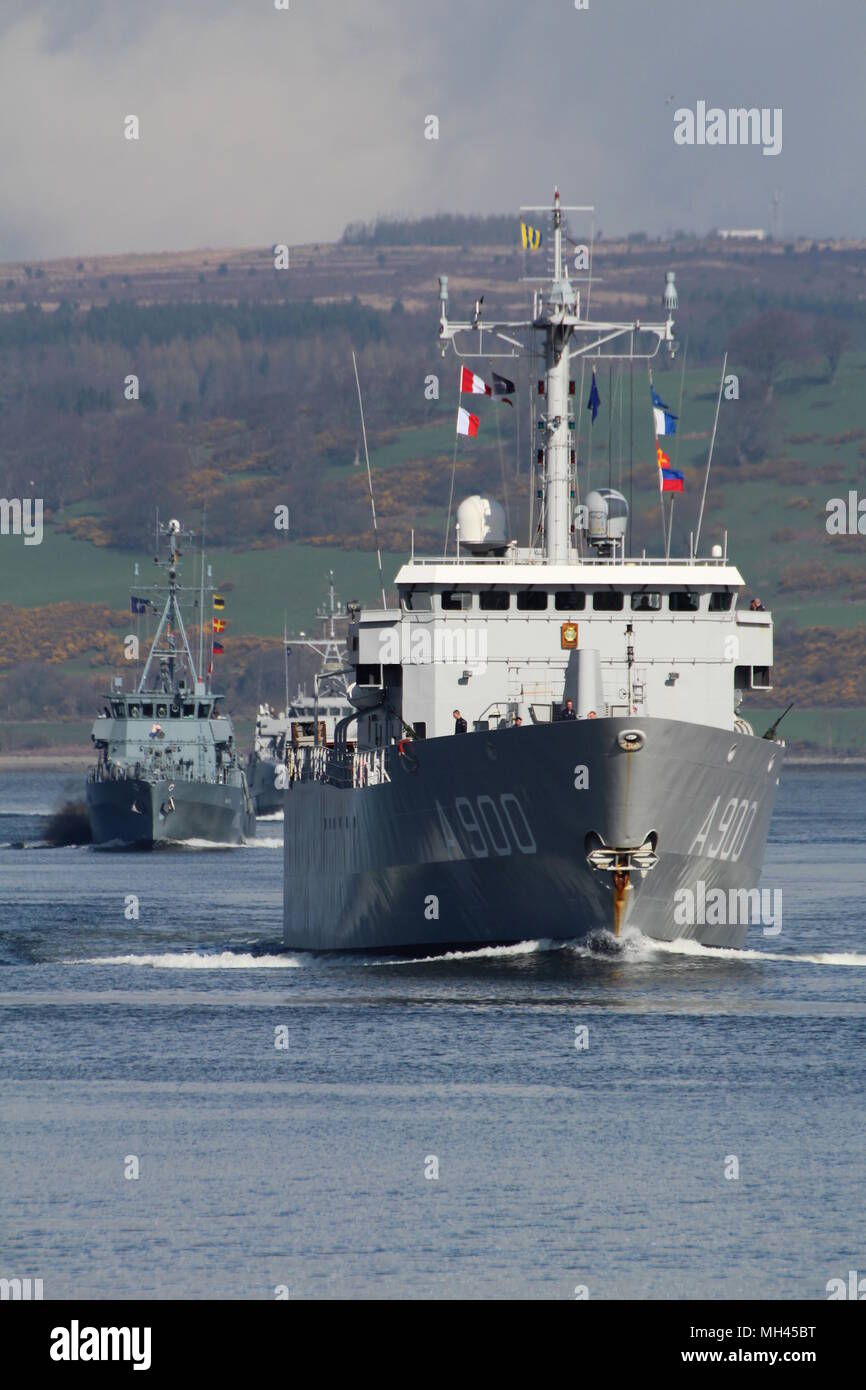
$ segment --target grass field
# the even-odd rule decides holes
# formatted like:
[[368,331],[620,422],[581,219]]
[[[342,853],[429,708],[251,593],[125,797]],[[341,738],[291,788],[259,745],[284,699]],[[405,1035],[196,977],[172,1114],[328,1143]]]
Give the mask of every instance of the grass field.
[[[303,545],[289,541],[280,548],[208,551],[207,561],[212,567],[214,583],[224,588],[229,632],[254,635],[281,634],[285,612],[290,631],[314,632],[313,615],[326,597],[329,570],[333,569],[339,598],[374,602],[378,592],[378,574],[375,553]],[[46,528],[42,545],[27,547],[18,537],[5,537],[0,545],[0,602],[27,608],[66,601],[103,603],[117,609],[129,609],[129,591],[152,582],[156,571],[151,554],[139,556],[140,578],[135,580],[133,554],[94,546]],[[382,563],[387,590],[403,557],[385,554]],[[190,554],[184,577],[187,583],[193,583],[193,558]]]

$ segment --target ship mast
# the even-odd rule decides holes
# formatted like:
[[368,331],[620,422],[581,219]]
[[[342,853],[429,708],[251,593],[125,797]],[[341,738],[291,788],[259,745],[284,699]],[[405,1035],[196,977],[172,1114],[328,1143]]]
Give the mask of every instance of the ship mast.
[[[592,213],[592,207],[565,207],[556,188],[552,206],[521,208],[521,213],[546,213],[551,217],[553,230],[553,279],[534,292],[532,320],[482,323],[481,300],[476,301],[474,319],[462,323],[448,320],[448,278],[440,275],[440,311],[439,334],[443,357],[450,343],[458,357],[516,357],[528,350],[528,343],[512,336],[516,331],[542,334],[544,342],[546,413],[539,418],[544,440],[542,478],[543,500],[543,556],[549,564],[569,564],[576,554],[572,541],[572,494],[573,478],[570,456],[568,404],[571,359],[579,357],[599,358],[601,348],[627,335],[646,334],[656,339],[647,351],[628,351],[607,350],[603,355],[608,360],[623,357],[633,360],[648,360],[656,356],[663,342],[674,353],[673,320],[669,312],[665,321],[653,323],[600,321],[580,317],[580,294],[572,285],[563,251],[563,213]],[[466,334],[477,334],[477,345],[462,350],[459,343]],[[577,334],[588,339],[571,346]],[[485,336],[496,341],[485,349]],[[672,288],[673,272],[667,272],[667,279]]]
[[[199,682],[179,604],[178,561],[180,556],[179,543],[182,533],[179,521],[171,520],[166,528],[160,528],[160,532],[168,537],[169,556],[167,564],[168,578],[168,589],[162,613],[137,690],[139,694],[148,690],[148,676],[155,657],[159,658],[160,680],[166,675],[170,689],[165,693],[176,691],[176,665],[178,658],[185,658],[194,686]],[[180,638],[180,647],[177,641],[178,634]]]
[[569,461],[568,398],[570,370],[567,348],[572,335],[572,321],[577,311],[577,296],[569,281],[562,257],[562,213],[558,188],[554,196],[554,277],[547,301],[541,304],[541,313],[535,320],[535,326],[545,333],[547,414],[543,422],[546,434],[544,508],[544,550],[549,563],[568,563],[571,542],[571,473]]

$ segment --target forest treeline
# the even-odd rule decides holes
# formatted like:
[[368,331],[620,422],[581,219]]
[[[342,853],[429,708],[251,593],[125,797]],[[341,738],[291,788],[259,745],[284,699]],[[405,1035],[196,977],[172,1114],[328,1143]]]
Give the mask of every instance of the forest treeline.
[[0,316],[0,348],[39,348],[54,344],[72,345],[87,342],[114,344],[131,349],[145,342],[157,346],[180,340],[193,341],[226,331],[233,332],[241,342],[291,340],[334,332],[347,332],[359,347],[386,336],[382,313],[365,306],[356,298],[341,303],[319,304],[310,301],[264,302],[253,300],[236,304],[212,302],[161,304],[141,304],[125,299],[81,310],[67,300],[51,310],[31,303],[21,310]]
[[343,231],[342,240],[344,244],[366,246],[424,246],[515,245],[520,221],[514,214],[497,214],[478,216],[442,213],[417,219],[378,218],[370,222],[350,222]]

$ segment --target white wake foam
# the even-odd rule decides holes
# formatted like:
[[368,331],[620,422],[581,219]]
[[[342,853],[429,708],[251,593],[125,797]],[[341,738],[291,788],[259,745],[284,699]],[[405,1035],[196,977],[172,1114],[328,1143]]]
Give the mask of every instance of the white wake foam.
[[599,961],[612,960],[645,963],[660,954],[687,956],[710,961],[723,960],[792,963],[796,964],[866,968],[866,954],[854,952],[832,952],[811,954],[777,953],[752,949],[720,948],[704,945],[691,939],[679,939],[667,942],[645,936],[637,927],[629,926],[618,939],[609,931],[603,929],[590,933],[587,938],[568,941],[546,939],[528,940],[513,944],[446,952],[418,957],[365,960],[364,965],[381,966],[432,964],[525,956],[540,953],[568,950],[571,954]]
[[104,957],[88,958],[65,962],[71,964],[115,966],[143,966],[158,969],[216,970],[233,969],[247,970],[254,969],[288,969],[301,968],[301,962],[293,957],[280,955],[257,955],[227,951],[211,953],[193,951],[156,954],[130,954]]
[[642,937],[642,941],[649,950],[667,954],[686,955],[709,959],[726,959],[742,961],[768,961],[826,966],[866,967],[866,954],[854,952],[799,953],[777,953],[746,948],[723,948],[704,945],[691,939],[679,939],[668,942]]
[[239,844],[234,842],[217,842],[210,840],[194,838],[161,842],[175,848],[197,851],[256,849],[283,849],[283,838],[271,837],[262,837]]
[[443,952],[439,954],[417,957],[380,960],[365,960],[364,964],[372,966],[393,965],[411,965],[484,959],[506,958],[562,949],[571,943],[548,940],[527,940],[513,944],[481,947],[467,950]]

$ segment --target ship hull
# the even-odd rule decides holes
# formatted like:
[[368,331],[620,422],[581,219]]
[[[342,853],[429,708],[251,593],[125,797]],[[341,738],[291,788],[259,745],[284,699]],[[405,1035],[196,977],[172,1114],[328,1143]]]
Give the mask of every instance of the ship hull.
[[285,791],[276,788],[275,783],[276,773],[280,765],[272,761],[256,758],[247,769],[247,775],[250,792],[254,803],[257,816],[276,815],[284,810]]
[[[651,841],[659,860],[645,875],[632,871],[620,918],[654,939],[691,938],[705,945],[741,947],[754,914],[737,895],[758,888],[783,751],[779,744],[696,724],[660,719],[603,719],[479,733],[414,743],[404,757],[388,749],[389,781],[375,786],[345,788],[315,780],[296,782],[284,796],[284,939],[289,948],[321,950],[444,949],[533,939],[572,940],[615,926],[612,875],[586,862],[591,843],[632,851]],[[646,742],[635,752],[621,748],[619,736],[637,728]]]
[[87,802],[93,840],[97,844],[120,844],[149,849],[161,843],[203,840],[221,844],[240,844],[255,837],[255,816],[246,786],[200,782],[172,782],[168,779],[152,782],[145,779],[125,778],[87,783]]

